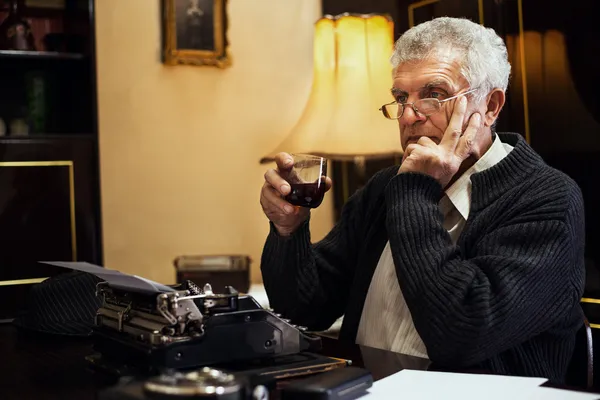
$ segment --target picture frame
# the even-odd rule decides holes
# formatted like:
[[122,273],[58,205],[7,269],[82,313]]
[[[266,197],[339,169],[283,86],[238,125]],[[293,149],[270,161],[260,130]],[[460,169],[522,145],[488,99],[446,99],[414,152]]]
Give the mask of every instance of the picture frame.
[[163,49],[162,53],[163,61],[166,65],[180,65],[213,66],[220,68],[227,68],[233,63],[228,49],[229,45],[227,35],[228,26],[227,7],[227,0],[161,0],[163,12]]

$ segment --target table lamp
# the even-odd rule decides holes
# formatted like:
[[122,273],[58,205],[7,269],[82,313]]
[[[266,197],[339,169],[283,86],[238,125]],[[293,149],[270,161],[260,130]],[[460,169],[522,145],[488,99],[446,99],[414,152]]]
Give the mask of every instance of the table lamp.
[[352,161],[364,169],[365,159],[393,157],[402,153],[397,123],[385,119],[379,109],[382,105],[393,100],[390,91],[392,83],[392,67],[389,60],[393,50],[393,22],[389,16],[376,14],[345,14],[335,16],[326,15],[315,23],[313,77],[312,88],[308,102],[300,118],[287,137],[270,153],[261,159],[261,163],[271,162],[276,154],[283,151],[290,153],[305,153],[323,156],[334,161]]

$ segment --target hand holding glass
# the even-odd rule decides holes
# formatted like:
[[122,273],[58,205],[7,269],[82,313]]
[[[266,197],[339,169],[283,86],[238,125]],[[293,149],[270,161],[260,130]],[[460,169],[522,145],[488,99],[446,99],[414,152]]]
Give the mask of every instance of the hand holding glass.
[[291,189],[290,193],[284,197],[286,201],[293,205],[310,208],[316,208],[321,204],[327,189],[327,159],[323,157],[303,154],[291,154],[294,161],[292,168],[282,173],[282,178],[286,180],[290,185]]

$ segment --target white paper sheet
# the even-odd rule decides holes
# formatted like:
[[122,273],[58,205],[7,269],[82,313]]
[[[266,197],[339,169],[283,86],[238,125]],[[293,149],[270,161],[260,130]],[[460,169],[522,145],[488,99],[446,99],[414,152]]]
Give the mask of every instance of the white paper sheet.
[[134,291],[154,294],[159,293],[176,291],[175,289],[147,279],[122,273],[118,271],[105,268],[85,262],[42,262],[42,263],[80,271],[92,274],[109,283],[111,287]]
[[478,374],[467,374],[413,370],[403,370],[395,374],[375,382],[368,394],[360,399],[380,400],[384,399],[443,400],[494,400],[498,399],[525,400],[600,400],[600,394],[596,394],[558,389],[539,386],[547,381],[547,379]]
[[564,390],[545,387],[540,387],[535,389],[531,395],[526,400],[590,400],[596,400],[600,399],[600,394],[596,394],[581,392]]
[[527,397],[518,397],[531,393],[547,380],[543,378],[529,378],[479,374],[467,374],[427,371],[408,370],[404,370],[375,382],[368,395],[361,398],[374,400],[387,399],[400,399],[465,400],[507,400],[527,399]]

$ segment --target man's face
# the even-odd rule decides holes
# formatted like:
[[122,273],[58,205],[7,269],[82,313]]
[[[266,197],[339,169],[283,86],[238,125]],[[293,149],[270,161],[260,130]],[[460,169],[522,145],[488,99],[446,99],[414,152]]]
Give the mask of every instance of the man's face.
[[[400,64],[394,72],[392,92],[395,100],[400,103],[412,103],[423,98],[434,98],[440,101],[471,89],[467,81],[460,72],[460,67],[451,54],[442,54],[425,60]],[[453,99],[441,104],[440,110],[428,117],[415,113],[411,106],[407,105],[399,121],[401,145],[404,150],[409,143],[416,143],[420,137],[426,136],[436,143],[440,142],[448,125],[457,99]],[[469,104],[463,125],[468,124],[468,118],[476,109],[469,98]]]

